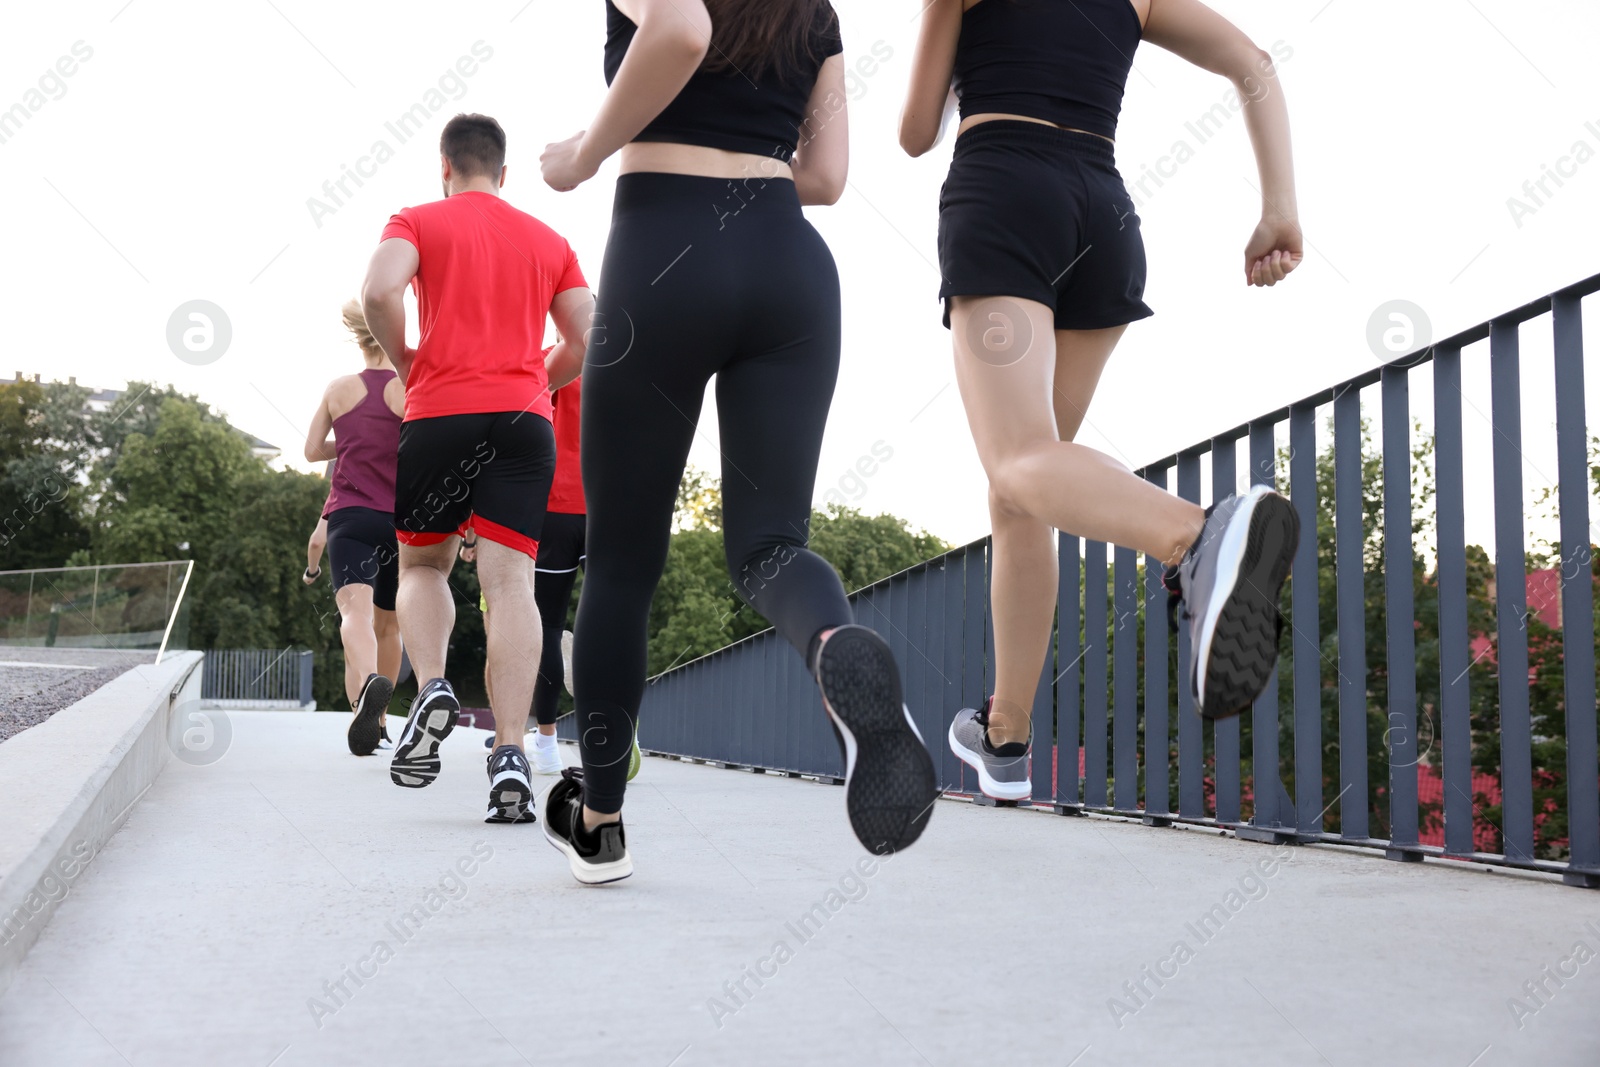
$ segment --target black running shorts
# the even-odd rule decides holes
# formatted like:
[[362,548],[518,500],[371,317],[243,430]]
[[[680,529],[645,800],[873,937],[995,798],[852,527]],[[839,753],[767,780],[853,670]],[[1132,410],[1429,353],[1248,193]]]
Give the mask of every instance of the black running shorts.
[[362,507],[353,506],[338,509],[328,514],[327,545],[331,579],[335,592],[346,585],[360,584],[372,587],[374,607],[394,611],[398,577],[398,553],[393,514]]
[[496,413],[462,414],[406,421],[401,428],[396,481],[395,531],[399,542],[416,546],[437,544],[472,527],[479,536],[536,557],[557,455],[551,423],[540,415],[522,410]]
[[546,516],[539,544],[538,563],[536,569],[539,573],[574,573],[582,566],[586,555],[586,515],[550,511]]
[[941,191],[938,243],[946,326],[950,326],[949,298],[957,296],[1005,296],[1032,300],[1053,308],[1055,329],[1086,330],[1120,326],[1154,314],[1143,301],[1147,263],[1137,214],[1114,161],[1113,145],[1103,138],[1017,120],[991,120],[959,135],[946,184]]

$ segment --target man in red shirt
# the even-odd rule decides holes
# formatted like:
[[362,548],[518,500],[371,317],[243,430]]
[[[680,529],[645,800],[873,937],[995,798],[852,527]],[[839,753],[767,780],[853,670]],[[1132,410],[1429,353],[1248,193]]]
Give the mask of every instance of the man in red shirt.
[[[485,640],[489,676],[500,703],[495,750],[490,759],[489,822],[531,821],[529,767],[521,747],[541,649],[541,623],[533,595],[534,565],[556,458],[550,390],[567,384],[581,371],[593,300],[570,245],[550,228],[501,200],[506,139],[498,122],[482,115],[457,115],[440,136],[443,200],[405,209],[391,218],[369,268],[362,296],[366,320],[407,387],[396,477],[395,525],[401,552],[397,618],[421,687],[391,762],[391,779],[398,785],[420,789],[439,774],[438,747],[459,719],[459,704],[445,676],[446,652],[456,612],[448,579],[461,533],[471,525],[478,535],[478,576],[494,620]],[[405,346],[404,290],[415,288],[421,335],[417,349]],[[560,339],[546,357],[542,350],[547,317],[553,319]]]

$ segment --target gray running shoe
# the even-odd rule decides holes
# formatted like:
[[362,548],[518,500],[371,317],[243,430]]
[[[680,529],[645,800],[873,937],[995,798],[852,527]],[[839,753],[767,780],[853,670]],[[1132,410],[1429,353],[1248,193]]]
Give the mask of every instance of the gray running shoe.
[[536,821],[531,809],[532,793],[530,782],[530,766],[523,751],[515,745],[506,745],[495,748],[488,758],[488,773],[490,780],[489,802],[485,823],[519,823]]
[[397,785],[409,788],[421,788],[431,784],[440,772],[439,746],[459,721],[460,706],[449,683],[442,678],[432,680],[423,687],[413,702],[408,720],[397,744],[391,762],[391,780]]
[[1278,596],[1289,573],[1299,537],[1299,519],[1288,499],[1264,486],[1255,486],[1244,494],[1226,498],[1209,508],[1201,533],[1176,568],[1169,568],[1162,578],[1168,590],[1172,626],[1176,629],[1179,602],[1190,630],[1193,668],[1190,683],[1200,715],[1209,719],[1230,718],[1250,706],[1266,687],[1276,664],[1282,619],[1278,611]]
[[1028,743],[1013,742],[996,747],[990,745],[987,734],[992,697],[985,701],[980,710],[964,709],[957,713],[948,732],[949,744],[955,755],[977,771],[981,791],[992,798],[1004,800],[1022,800],[1032,796],[1029,772],[1031,748],[1031,735]]

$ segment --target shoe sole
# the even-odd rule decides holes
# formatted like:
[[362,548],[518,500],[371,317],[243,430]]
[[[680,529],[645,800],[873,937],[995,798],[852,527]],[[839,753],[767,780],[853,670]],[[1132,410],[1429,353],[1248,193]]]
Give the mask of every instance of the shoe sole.
[[531,807],[532,801],[531,787],[510,779],[491,784],[488,814],[485,819],[485,823],[524,823],[537,821]]
[[418,713],[418,721],[409,721],[391,763],[391,779],[396,785],[407,788],[422,788],[433,783],[440,773],[439,746],[455,727],[459,717],[459,704],[454,698],[441,696],[433,699],[430,706]]
[[1251,705],[1269,683],[1278,658],[1278,598],[1288,576],[1299,539],[1299,518],[1290,502],[1279,494],[1263,493],[1252,507],[1232,586],[1217,613],[1208,644],[1203,688],[1197,684],[1199,714],[1212,720],[1234,717]]
[[834,632],[825,642],[818,663],[818,681],[824,697],[824,707],[845,745],[846,810],[854,833],[868,851],[878,855],[890,855],[914,843],[926,827],[939,794],[931,756],[904,707],[899,673],[887,644],[871,629],[854,626]]
[[566,857],[573,877],[579,882],[586,885],[601,885],[626,879],[634,873],[630,854],[621,859],[601,864],[591,864],[581,858],[572,844],[552,831],[548,814],[541,829],[545,840]]
[[[951,750],[959,759],[977,771],[981,793],[993,799],[1002,800],[1017,800],[1030,799],[1032,795],[1031,778],[1022,782],[1001,783],[990,775],[981,755],[966,747],[958,741],[955,731],[955,725],[953,721],[947,736]],[[1031,754],[1019,758],[1026,759],[1031,758]]]
[[393,694],[393,686],[385,676],[376,674],[364,688],[358,699],[358,706],[352,722],[347,731],[347,742],[350,752],[357,756],[369,756],[376,750],[381,738],[381,724]]

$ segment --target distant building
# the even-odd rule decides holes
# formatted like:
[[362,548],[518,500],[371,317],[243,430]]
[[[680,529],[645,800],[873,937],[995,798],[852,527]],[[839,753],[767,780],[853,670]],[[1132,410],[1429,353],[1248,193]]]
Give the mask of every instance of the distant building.
[[[124,395],[122,390],[92,389],[85,401],[85,408],[98,413],[111,410],[119,398]],[[280,447],[257,437],[237,427],[232,427],[249,441],[253,454],[268,462],[278,459],[282,452]],[[13,378],[0,378],[0,386],[15,384],[26,381],[42,384],[40,374],[35,374],[29,379],[19,370]],[[67,384],[75,386],[79,384],[75,377],[68,377]]]

